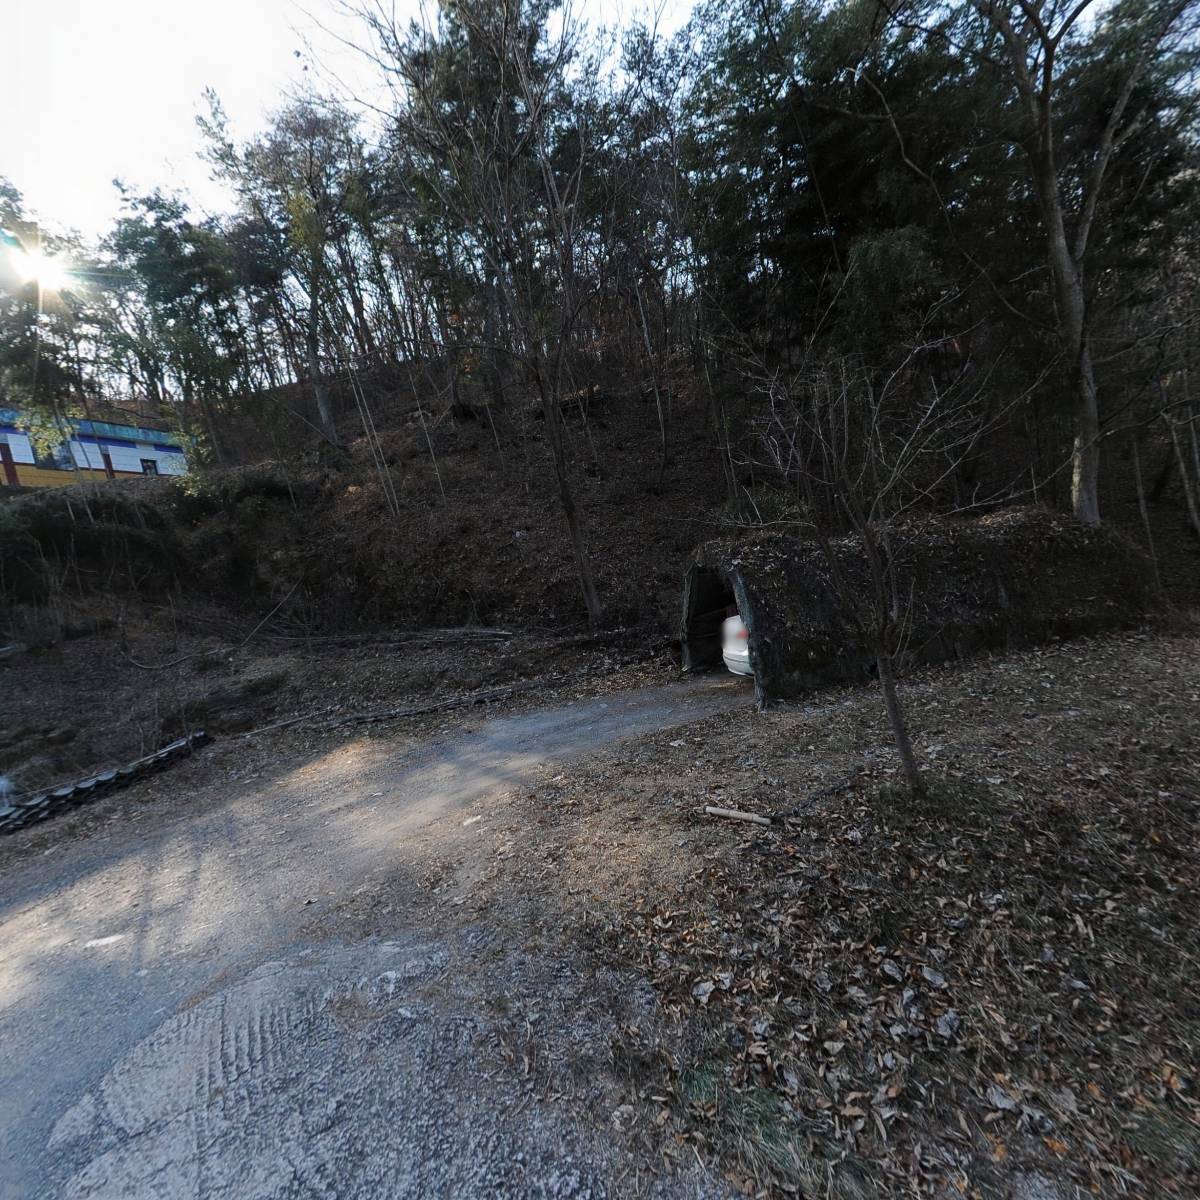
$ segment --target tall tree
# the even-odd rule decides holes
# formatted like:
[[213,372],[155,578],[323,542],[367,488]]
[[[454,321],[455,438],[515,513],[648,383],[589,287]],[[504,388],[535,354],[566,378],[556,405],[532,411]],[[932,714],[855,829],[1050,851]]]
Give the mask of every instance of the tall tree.
[[[443,261],[453,278],[466,267],[486,281],[488,320],[505,354],[523,366],[539,397],[556,483],[589,620],[596,623],[603,613],[563,439],[563,406],[581,313],[591,297],[585,275],[589,233],[583,185],[597,135],[587,80],[596,78],[594,63],[580,64],[582,29],[568,19],[554,36],[549,30],[550,5],[542,0],[506,0],[498,5],[470,0],[443,6],[436,30],[399,29],[368,10],[382,57],[399,85],[392,138],[409,194],[436,213],[433,219],[445,236]],[[455,357],[459,310],[442,331],[446,354]],[[493,314],[501,306],[506,317],[501,330]]]
[[247,212],[264,225],[284,232],[292,252],[288,264],[305,300],[304,340],[306,367],[322,433],[332,445],[338,442],[333,403],[326,376],[323,352],[331,329],[337,327],[332,308],[343,294],[333,283],[333,265],[347,224],[351,195],[361,169],[362,149],[352,115],[336,103],[311,96],[297,100],[274,115],[267,131],[240,149],[230,140],[225,117],[215,96],[210,96],[210,115],[200,123],[209,139],[209,155],[220,173],[234,185]]
[[[1046,240],[1046,256],[1053,283],[1057,331],[1068,364],[1074,396],[1074,441],[1072,459],[1072,502],[1076,516],[1088,523],[1099,523],[1101,424],[1092,346],[1094,282],[1089,278],[1096,232],[1116,159],[1124,145],[1142,129],[1153,92],[1143,86],[1149,73],[1164,65],[1164,56],[1180,59],[1159,86],[1178,87],[1194,79],[1197,5],[1191,0],[1124,0],[1099,13],[1090,38],[1104,55],[1088,55],[1080,23],[1095,5],[1092,0],[971,0],[999,40],[1003,58],[987,54],[989,63],[1003,66],[1022,116],[1019,141],[1026,156]],[[1086,142],[1076,139],[1074,162],[1063,158],[1060,125],[1064,110],[1072,108],[1072,93],[1087,92],[1092,110]],[[1180,95],[1183,109],[1191,108],[1192,97]],[[1098,88],[1089,78],[1099,73]]]

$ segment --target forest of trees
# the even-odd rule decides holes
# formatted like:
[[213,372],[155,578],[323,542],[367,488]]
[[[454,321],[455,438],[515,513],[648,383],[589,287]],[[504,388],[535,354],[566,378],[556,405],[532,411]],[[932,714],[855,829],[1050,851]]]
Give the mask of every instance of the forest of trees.
[[[589,613],[598,611],[561,431],[563,409],[595,389],[637,391],[658,409],[659,452],[670,454],[672,405],[682,395],[707,409],[731,496],[750,470],[814,504],[812,460],[835,392],[845,443],[873,447],[854,468],[857,482],[892,472],[870,495],[885,517],[914,502],[954,511],[1003,497],[1050,498],[1095,524],[1110,447],[1170,436],[1188,497],[1196,499],[1196,406],[1190,395],[1200,249],[1197,5],[1186,0],[707,0],[671,39],[638,25],[606,34],[550,0],[444,0],[425,24],[391,26],[371,4],[361,11],[361,44],[391,96],[383,112],[315,92],[290,98],[257,137],[235,141],[215,94],[201,123],[212,169],[237,195],[236,213],[202,219],[171,191],[123,192],[123,215],[96,246],[36,230],[46,252],[72,261],[72,282],[53,296],[7,277],[0,284],[0,403],[35,413],[125,408],[165,411],[197,444],[196,462],[224,466],[246,452],[230,430],[254,428],[262,454],[285,429],[337,444],[339,408],[354,404],[355,380],[406,387],[426,405],[488,422],[499,440],[513,406],[538,406]],[[0,184],[0,224],[27,244],[35,230],[15,181]]]

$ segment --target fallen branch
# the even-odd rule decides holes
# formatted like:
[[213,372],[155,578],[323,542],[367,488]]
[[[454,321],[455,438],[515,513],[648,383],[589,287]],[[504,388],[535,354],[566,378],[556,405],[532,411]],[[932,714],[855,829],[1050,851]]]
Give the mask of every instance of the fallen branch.
[[293,726],[314,720],[334,711],[334,707],[330,706],[325,708],[283,720],[247,731],[238,736],[243,739]]
[[219,657],[225,654],[231,655],[245,646],[263,627],[291,598],[301,582],[297,580],[282,600],[277,603],[266,616],[262,618],[238,645],[227,651],[218,649],[207,649],[186,654],[159,664],[145,664],[126,654],[127,660],[136,668],[149,671],[157,671],[172,668],[194,659],[206,657]]
[[769,827],[772,823],[771,819],[761,815],[738,810],[708,805],[704,805],[704,811],[706,815],[747,822]]
[[855,786],[859,781],[865,769],[862,765],[858,765],[845,777],[810,794],[804,804],[785,810],[780,811],[773,814],[776,819],[784,820],[800,816],[818,802],[832,797]]

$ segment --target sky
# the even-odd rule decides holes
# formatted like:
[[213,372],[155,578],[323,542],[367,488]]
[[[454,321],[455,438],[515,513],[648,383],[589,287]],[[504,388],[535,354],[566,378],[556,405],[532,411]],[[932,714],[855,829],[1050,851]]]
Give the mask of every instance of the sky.
[[[0,31],[0,172],[24,193],[27,204],[48,227],[71,227],[91,237],[106,227],[120,210],[113,178],[143,189],[161,185],[186,190],[201,211],[225,207],[226,195],[197,156],[202,140],[195,123],[205,87],[215,88],[231,117],[235,135],[251,135],[291,88],[302,82],[310,42],[344,71],[364,73],[355,56],[340,48],[294,0],[142,0],[6,0]],[[313,0],[319,22],[343,34],[351,28],[329,0]]]
[[[103,232],[120,211],[114,177],[143,192],[157,186],[184,191],[198,213],[227,210],[230,198],[197,155],[203,141],[195,123],[206,86],[217,90],[237,138],[253,135],[288,94],[310,79],[379,101],[373,71],[341,39],[355,40],[360,30],[336,0],[138,0],[6,0],[0,30],[0,172],[24,194],[26,205],[49,230],[75,229],[90,239]],[[583,15],[611,24],[636,8],[633,0],[581,0]],[[687,15],[686,0],[656,0],[666,8],[659,27],[674,27]],[[417,13],[419,0],[372,0],[395,8],[400,19]]]

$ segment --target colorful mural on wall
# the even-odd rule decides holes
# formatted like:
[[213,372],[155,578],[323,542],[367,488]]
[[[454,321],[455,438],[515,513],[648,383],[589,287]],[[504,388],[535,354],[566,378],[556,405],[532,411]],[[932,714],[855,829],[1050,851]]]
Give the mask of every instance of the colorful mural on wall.
[[183,475],[187,469],[186,453],[181,440],[176,434],[143,426],[79,419],[66,419],[60,439],[48,451],[36,443],[18,411],[0,409],[0,487],[36,487],[61,486],[84,481],[99,481],[148,475]]

